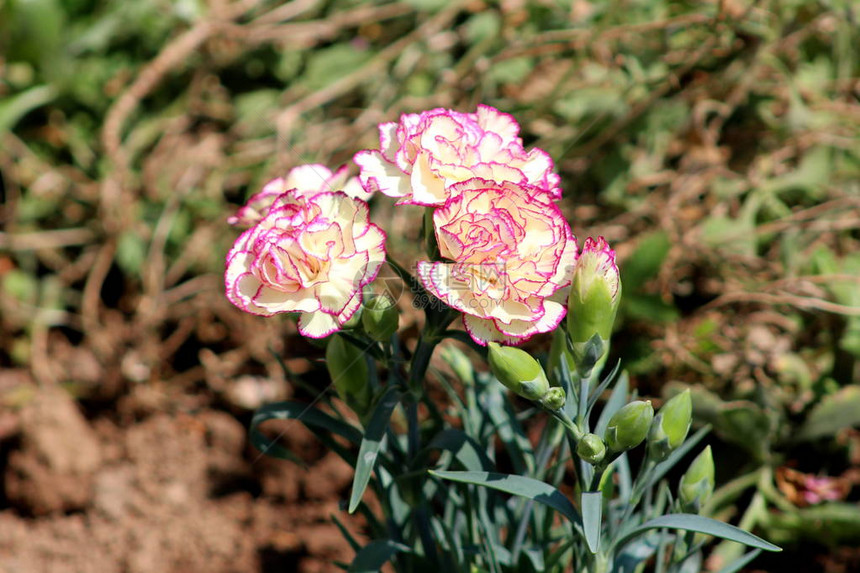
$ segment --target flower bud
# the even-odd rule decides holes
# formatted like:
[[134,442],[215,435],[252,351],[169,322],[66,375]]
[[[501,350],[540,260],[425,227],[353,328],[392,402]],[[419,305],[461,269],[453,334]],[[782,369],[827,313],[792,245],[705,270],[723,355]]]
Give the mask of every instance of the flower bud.
[[633,448],[640,444],[647,436],[654,414],[653,408],[650,401],[634,401],[624,406],[611,417],[605,433],[604,439],[610,451],[615,452],[622,452]]
[[683,511],[698,513],[702,506],[707,502],[714,490],[714,463],[710,446],[707,446],[693,461],[687,471],[682,477],[679,486],[678,495]]
[[368,382],[369,377],[367,364],[363,352],[341,336],[334,335],[329,341],[326,350],[326,365],[332,381],[340,397],[351,408],[360,415],[367,411],[371,401],[371,391]]
[[530,400],[538,400],[545,396],[549,390],[549,382],[543,370],[538,362],[526,352],[518,348],[507,346],[502,346],[494,342],[489,342],[488,361],[493,374],[502,384],[515,393]]
[[579,457],[588,463],[593,465],[602,461],[605,455],[606,447],[602,439],[597,435],[589,433],[583,436],[577,446],[576,452]]
[[566,398],[564,390],[559,387],[550,387],[549,389],[540,400],[540,403],[549,410],[554,411],[560,410],[564,405]]
[[352,330],[358,328],[362,321],[361,319],[362,311],[362,306],[360,305],[350,319],[345,322],[342,326],[342,330]]
[[660,409],[652,422],[648,436],[648,445],[650,454],[655,461],[662,461],[683,443],[688,433],[691,421],[692,409],[690,390],[686,389],[666,402]]
[[[604,358],[608,348],[608,343],[619,304],[621,292],[621,284],[619,272],[615,260],[615,254],[602,236],[597,239],[587,238],[575,267],[568,302],[567,331],[571,341],[575,360],[579,364],[586,359],[592,366]],[[586,355],[597,353],[596,357]]]
[[362,314],[362,324],[365,331],[370,337],[377,341],[388,341],[397,330],[399,325],[399,313],[395,303],[387,294],[371,296],[364,304],[364,308]]

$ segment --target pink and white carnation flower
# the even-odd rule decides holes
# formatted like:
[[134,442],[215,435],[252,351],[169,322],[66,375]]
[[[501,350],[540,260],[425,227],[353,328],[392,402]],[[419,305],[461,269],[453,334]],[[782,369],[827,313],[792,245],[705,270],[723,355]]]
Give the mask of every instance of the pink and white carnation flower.
[[288,191],[294,190],[296,196],[311,196],[321,192],[342,191],[348,196],[366,201],[370,198],[371,194],[363,189],[357,177],[349,177],[348,168],[345,164],[333,172],[326,166],[318,164],[305,164],[294,168],[289,171],[286,177],[279,177],[268,182],[261,191],[253,195],[243,207],[239,209],[235,215],[228,218],[228,223],[237,226],[248,227],[261,220],[277,198]]
[[418,263],[418,276],[425,288],[448,305],[462,312],[465,327],[475,342],[484,345],[491,341],[517,345],[535,334],[553,330],[566,314],[566,295],[578,252],[576,239],[560,210],[548,195],[531,185],[474,178],[451,186],[451,197],[433,213],[435,232],[441,256],[448,261]]
[[417,114],[403,114],[399,123],[392,122],[380,124],[380,149],[360,151],[353,159],[360,169],[359,180],[367,192],[377,191],[399,199],[398,203],[437,206],[445,203],[454,184],[476,177],[502,182],[507,181],[530,186],[531,192],[556,200],[561,196],[559,176],[553,172],[553,162],[547,153],[539,149],[525,150],[519,134],[519,126],[512,116],[485,105],[479,105],[476,113],[463,113],[439,108]]
[[299,312],[298,328],[303,335],[314,338],[322,338],[341,328],[355,313],[362,301],[362,288],[375,278],[385,258],[385,233],[369,221],[368,204],[343,192],[306,193],[292,190],[274,198],[263,217],[239,237],[228,255],[225,275],[226,295],[233,304],[249,313],[266,316],[287,312]]

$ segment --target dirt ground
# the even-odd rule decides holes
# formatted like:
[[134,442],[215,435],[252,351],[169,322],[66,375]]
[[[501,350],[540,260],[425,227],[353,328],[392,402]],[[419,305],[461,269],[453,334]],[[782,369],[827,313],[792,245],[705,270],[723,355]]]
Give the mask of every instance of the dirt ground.
[[[0,371],[0,387],[30,392],[21,410],[0,410],[0,435],[3,487],[0,503],[0,570],[4,573],[73,573],[316,572],[335,571],[334,560],[350,561],[353,554],[329,516],[339,512],[338,504],[349,486],[352,470],[336,456],[317,448],[312,437],[297,424],[291,425],[284,439],[310,462],[308,471],[297,465],[259,455],[248,446],[246,426],[230,413],[205,407],[191,414],[143,413],[143,399],[133,394],[125,400],[124,407],[135,414],[129,423],[119,423],[103,416],[89,419],[67,391],[58,387],[38,388],[21,371]],[[361,525],[352,521],[349,528],[356,530]]]

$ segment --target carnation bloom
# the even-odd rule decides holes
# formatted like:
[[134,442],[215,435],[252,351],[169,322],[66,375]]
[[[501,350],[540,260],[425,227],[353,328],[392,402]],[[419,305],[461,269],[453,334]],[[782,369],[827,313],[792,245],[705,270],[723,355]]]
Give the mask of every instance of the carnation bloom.
[[483,346],[490,341],[517,344],[536,334],[553,330],[566,314],[565,305],[556,299],[566,300],[566,291],[577,256],[577,242],[559,209],[548,197],[532,186],[510,182],[496,182],[475,178],[452,186],[452,196],[432,215],[441,256],[454,262],[419,262],[418,275],[426,289],[450,306],[462,312],[465,326],[472,338]]
[[544,195],[552,199],[560,199],[559,176],[553,172],[553,162],[546,152],[536,148],[526,152],[518,135],[520,127],[512,117],[486,105],[479,105],[476,113],[462,113],[440,108],[416,114],[403,114],[399,123],[380,123],[380,149],[360,151],[353,159],[360,168],[359,179],[364,189],[370,192],[378,191],[399,199],[398,204],[441,205],[448,199],[450,186],[474,177],[532,185],[532,193]]
[[385,233],[369,221],[367,204],[342,192],[329,192],[310,195],[290,191],[275,198],[263,218],[239,237],[228,255],[225,275],[226,295],[233,304],[249,313],[265,316],[286,312],[300,312],[298,325],[301,334],[314,338],[324,337],[337,330],[352,317],[362,301],[362,287],[374,280],[385,257]]
[[228,218],[228,223],[235,226],[249,227],[263,218],[275,199],[288,191],[293,190],[296,196],[311,196],[321,192],[342,191],[351,197],[368,200],[371,194],[364,190],[356,177],[348,178],[348,168],[345,164],[333,172],[324,165],[316,164],[305,164],[291,169],[286,177],[280,177],[272,180],[265,185],[262,190],[251,197],[243,207],[239,209],[235,215]]

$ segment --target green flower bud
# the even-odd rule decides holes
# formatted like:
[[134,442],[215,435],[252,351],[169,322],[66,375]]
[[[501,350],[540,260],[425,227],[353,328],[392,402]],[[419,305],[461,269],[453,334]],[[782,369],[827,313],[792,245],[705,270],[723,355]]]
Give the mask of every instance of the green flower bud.
[[502,384],[515,393],[530,400],[539,400],[549,391],[549,382],[539,363],[525,351],[514,347],[500,345],[494,342],[489,342],[488,361],[493,374]]
[[655,461],[662,461],[683,443],[688,433],[690,427],[692,411],[692,404],[690,390],[686,389],[666,402],[660,409],[653,421],[648,436],[648,445],[650,454]]
[[597,435],[589,433],[583,436],[577,445],[577,455],[586,462],[593,465],[602,461],[606,452],[606,447],[602,439]]
[[382,295],[373,295],[365,301],[361,319],[364,330],[370,337],[377,341],[388,341],[397,330],[399,325],[399,313],[395,303],[387,294]]
[[[575,360],[581,371],[586,370],[585,375],[589,373],[594,365],[604,360],[608,350],[608,343],[620,301],[621,289],[620,275],[615,260],[615,251],[609,248],[604,238],[600,237],[596,240],[591,238],[586,240],[574,270],[568,305],[566,324]],[[592,341],[596,334],[596,340]]]
[[362,308],[363,307],[359,306],[347,322],[342,325],[342,330],[351,330],[357,328],[361,322]]
[[549,389],[540,400],[540,403],[549,410],[554,411],[560,410],[564,405],[566,398],[564,390],[559,387],[550,387]]
[[698,513],[703,505],[710,499],[714,489],[714,463],[710,446],[707,446],[693,461],[687,471],[682,477],[679,485],[678,496],[682,509],[689,512]]
[[369,376],[367,363],[363,352],[341,336],[335,335],[329,340],[326,350],[326,365],[332,381],[341,399],[351,408],[360,415],[366,412],[371,403],[371,390],[368,381]]
[[622,452],[633,448],[640,444],[647,436],[654,414],[653,408],[650,401],[634,401],[624,406],[611,417],[605,433],[604,439],[610,451],[615,452]]

